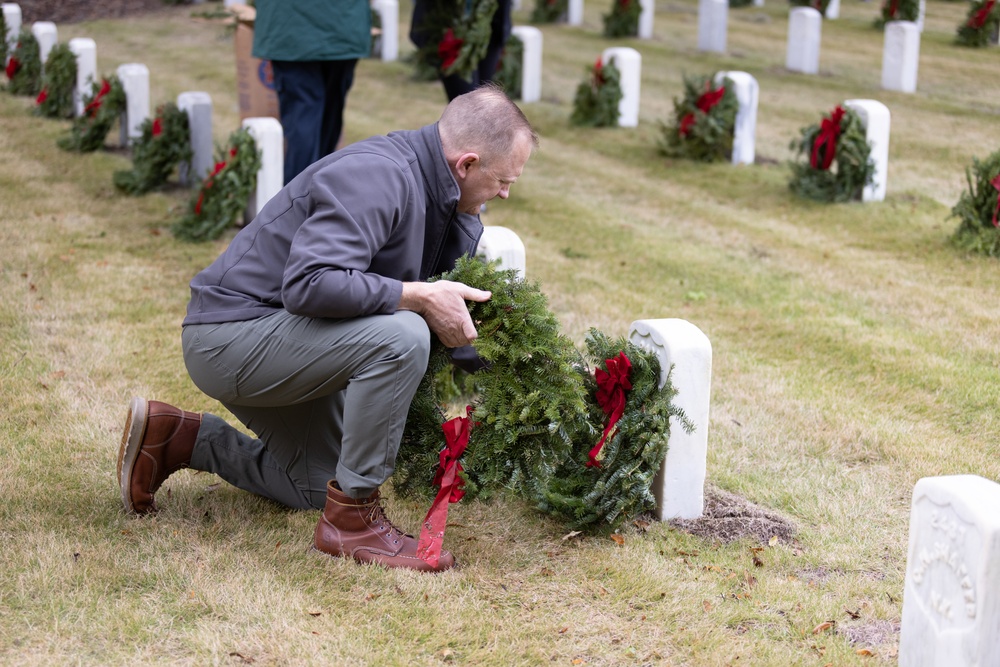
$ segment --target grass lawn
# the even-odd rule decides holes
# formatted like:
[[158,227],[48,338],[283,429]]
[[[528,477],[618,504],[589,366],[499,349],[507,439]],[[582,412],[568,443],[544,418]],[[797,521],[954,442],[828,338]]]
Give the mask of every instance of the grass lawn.
[[[318,512],[290,511],[231,487],[214,476],[182,470],[159,491],[160,514],[139,520],[123,515],[114,470],[128,397],[141,395],[229,417],[189,381],[181,358],[180,331],[191,277],[222,250],[232,235],[202,246],[178,242],[168,232],[191,193],[179,187],[133,199],[114,192],[112,174],[131,165],[114,132],[100,154],[69,154],[55,146],[68,124],[32,116],[31,99],[0,94],[0,446],[0,664],[77,664],[646,665],[863,665],[896,663],[911,490],[920,477],[964,473],[1000,480],[1000,267],[996,260],[962,254],[947,243],[958,222],[948,214],[965,186],[964,167],[1000,148],[1000,48],[964,49],[951,43],[967,5],[928,0],[916,94],[880,91],[882,33],[872,27],[878,3],[846,0],[838,20],[824,22],[819,76],[784,70],[788,6],[779,1],[730,11],[726,55],[697,51],[697,0],[659,1],[653,40],[607,40],[600,35],[605,3],[587,2],[584,26],[544,25],[543,100],[522,106],[542,138],[508,202],[491,202],[483,222],[513,228],[526,244],[529,279],[539,282],[568,335],[580,342],[590,326],[623,336],[634,319],[680,317],[695,324],[711,339],[714,351],[708,483],[795,524],[792,540],[722,540],[661,523],[625,530],[623,545],[606,537],[567,536],[567,528],[513,499],[453,504],[446,543],[462,566],[438,577],[368,568],[309,552]],[[239,126],[232,33],[182,5],[137,18],[59,25],[59,38],[92,37],[102,74],[131,61],[148,65],[154,106],[192,89],[211,93],[217,142]],[[796,199],[788,189],[790,142],[834,106],[850,98],[880,99],[892,112],[888,193],[884,203],[823,205]],[[659,157],[654,147],[687,75],[719,70],[749,71],[760,82],[756,166],[698,165]],[[361,61],[347,110],[347,141],[436,121],[446,99],[439,83],[413,81],[409,64]],[[639,127],[584,130],[568,125],[574,90],[601,51],[614,43],[632,46],[643,54]],[[415,532],[427,506],[390,497],[389,515]],[[408,33],[409,3],[401,3],[401,36]],[[532,4],[526,0],[514,22],[526,23]]]

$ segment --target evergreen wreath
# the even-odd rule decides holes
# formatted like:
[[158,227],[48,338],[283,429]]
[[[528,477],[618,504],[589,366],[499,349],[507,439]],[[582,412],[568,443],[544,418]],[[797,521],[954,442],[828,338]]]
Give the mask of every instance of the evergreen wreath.
[[613,59],[606,64],[602,64],[602,60],[599,56],[594,65],[588,69],[589,77],[579,84],[575,94],[573,111],[570,119],[572,124],[580,126],[594,127],[617,126],[619,117],[619,105],[623,96],[620,81],[620,71],[614,66]]
[[952,209],[950,217],[959,218],[959,226],[952,238],[953,244],[964,250],[983,254],[993,257],[1000,257],[1000,149],[982,161],[973,158],[971,168],[965,168],[968,187]]
[[604,28],[603,32],[604,36],[610,38],[629,37],[638,35],[638,23],[642,8],[639,0],[613,0],[610,13],[603,15]]
[[42,65],[40,57],[40,48],[36,38],[30,31],[22,29],[20,33],[15,47],[6,66],[5,71],[8,81],[8,91],[15,95],[36,97],[42,89]]
[[801,139],[791,141],[790,148],[806,159],[791,163],[792,177],[789,184],[792,191],[801,196],[823,202],[842,202],[860,199],[863,188],[873,182],[874,164],[870,156],[871,147],[859,116],[851,110],[838,106],[818,124],[801,129]]
[[674,118],[670,124],[660,123],[662,134],[658,149],[663,155],[707,162],[726,159],[731,155],[736,116],[739,107],[732,81],[726,78],[716,87],[715,76],[684,77],[684,97],[680,99],[674,98]]
[[7,37],[7,26],[4,14],[0,11],[0,63],[7,63],[8,50]]
[[753,2],[753,0],[729,0],[729,8],[740,8],[750,6]]
[[431,37],[417,52],[418,67],[429,65],[445,76],[455,74],[465,79],[469,79],[488,49],[492,31],[492,21],[497,8],[497,0],[438,0],[429,6],[419,31]]
[[[454,270],[441,277],[492,291],[491,301],[470,304],[470,312],[479,332],[474,348],[489,364],[473,376],[478,392],[470,407],[471,432],[461,465],[467,493],[486,497],[501,489],[509,489],[538,504],[541,510],[562,516],[579,528],[615,527],[654,505],[649,485],[665,453],[671,415],[690,431],[690,422],[671,402],[675,392],[670,384],[658,391],[660,368],[656,356],[622,340],[614,341],[593,329],[587,339],[590,356],[603,360],[605,381],[600,388],[581,353],[558,331],[558,325],[537,285],[519,279],[515,271],[500,271],[476,258],[462,258]],[[438,400],[449,353],[436,342],[426,373],[411,406],[393,477],[394,488],[403,495],[430,495],[441,458],[444,412]],[[621,364],[621,356],[626,354],[624,382],[613,382],[610,364]],[[617,398],[617,410],[609,420],[608,406]]]
[[517,99],[521,96],[522,83],[523,42],[517,36],[512,34],[508,39],[502,51],[496,74],[493,78],[493,82],[501,87],[511,99]]
[[68,134],[57,139],[57,145],[64,150],[80,152],[93,152],[103,147],[107,134],[125,111],[126,107],[126,97],[123,86],[117,76],[113,76],[103,79],[100,84],[93,82],[91,95],[84,97],[84,113],[74,119]]
[[874,21],[874,26],[879,29],[883,29],[886,23],[892,21],[917,21],[919,14],[919,0],[883,0],[880,11],[880,16]]
[[132,147],[133,166],[131,170],[117,171],[113,174],[113,182],[118,190],[131,195],[141,195],[164,185],[179,163],[190,161],[192,154],[188,114],[169,102],[157,108],[155,118],[144,120],[141,127],[141,135]]
[[553,23],[563,21],[568,13],[568,0],[536,0],[530,19],[530,23]]
[[77,70],[77,64],[76,57],[67,44],[59,43],[53,47],[46,61],[42,81],[42,89],[36,98],[36,106],[35,113],[44,117],[63,119],[73,118],[74,112],[74,105],[73,94],[76,86]]
[[989,45],[992,36],[996,34],[1000,25],[1000,4],[995,0],[972,0],[966,20],[957,28],[956,43],[966,46],[975,47],[984,47]]
[[789,4],[794,7],[799,7],[803,6],[807,7],[811,7],[817,10],[825,17],[830,0],[789,0]]
[[231,134],[226,148],[217,147],[216,163],[212,172],[206,176],[198,192],[189,202],[185,215],[172,226],[172,231],[177,238],[194,243],[217,239],[226,228],[240,220],[256,185],[256,177],[261,165],[261,156],[252,137],[245,127]]

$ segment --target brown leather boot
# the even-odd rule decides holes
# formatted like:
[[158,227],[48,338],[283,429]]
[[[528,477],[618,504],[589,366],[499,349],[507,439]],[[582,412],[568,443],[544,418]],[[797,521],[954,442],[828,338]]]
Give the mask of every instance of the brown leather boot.
[[442,549],[438,566],[432,567],[417,555],[417,539],[394,526],[384,513],[378,489],[367,499],[353,499],[342,492],[332,480],[328,482],[325,508],[315,530],[314,546],[317,550],[333,556],[354,558],[358,563],[374,563],[393,568],[408,568],[421,571],[438,572],[451,568],[455,563],[454,555]]
[[201,415],[184,411],[161,402],[135,397],[131,402],[120,446],[117,466],[123,504],[126,511],[141,515],[157,511],[153,496],[167,477],[177,470],[188,467],[201,421]]

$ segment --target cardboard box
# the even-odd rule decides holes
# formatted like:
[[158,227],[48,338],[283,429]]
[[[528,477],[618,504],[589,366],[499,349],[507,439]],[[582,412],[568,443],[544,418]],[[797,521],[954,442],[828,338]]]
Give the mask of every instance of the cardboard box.
[[278,100],[276,95],[270,61],[262,60],[251,55],[252,51],[255,9],[244,5],[230,5],[229,9],[237,16],[235,38],[236,74],[238,101],[241,121],[249,117],[269,117],[280,118]]

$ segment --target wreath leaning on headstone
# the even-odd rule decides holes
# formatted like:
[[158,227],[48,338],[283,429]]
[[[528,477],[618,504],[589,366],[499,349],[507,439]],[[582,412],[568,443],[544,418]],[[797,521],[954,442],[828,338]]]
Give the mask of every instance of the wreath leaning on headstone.
[[6,19],[3,13],[0,11],[0,63],[7,63],[8,50],[7,37],[7,28]]
[[141,127],[141,135],[132,146],[132,154],[133,166],[131,170],[117,171],[113,174],[113,182],[117,189],[127,194],[134,195],[144,194],[164,185],[179,164],[191,160],[192,154],[188,114],[169,101],[157,109],[154,118],[144,120]]
[[995,0],[972,0],[966,20],[957,28],[956,43],[966,46],[975,47],[984,47],[989,45],[992,36],[996,35],[1000,24],[1000,3]]
[[951,217],[959,218],[959,226],[952,238],[952,242],[961,249],[1000,258],[1000,149],[982,161],[973,158],[971,167],[966,167],[966,174],[968,189],[962,193],[958,201],[951,211]]
[[919,14],[919,0],[883,0],[878,18],[874,22],[873,26],[879,29],[883,29],[886,23],[892,21],[917,21]]
[[873,182],[874,164],[871,158],[871,147],[860,117],[853,111],[837,105],[820,123],[802,128],[800,139],[791,141],[790,148],[798,153],[802,160],[791,163],[792,175],[789,185],[793,192],[801,196],[823,202],[841,202],[860,199],[864,188]]
[[176,237],[186,241],[197,242],[213,240],[219,237],[225,229],[240,220],[256,187],[256,177],[261,165],[261,158],[249,130],[242,128],[230,135],[227,148],[217,147],[216,163],[211,173],[207,175],[197,193],[190,199],[185,215],[171,227]]
[[15,46],[6,65],[5,72],[9,81],[8,90],[11,94],[25,96],[37,96],[41,90],[42,66],[40,55],[40,48],[36,38],[30,31],[22,29],[19,35]]
[[[668,379],[662,391],[659,387],[660,367],[656,355],[621,339],[613,340],[593,329],[587,339],[588,355],[597,369],[592,373],[587,359],[559,332],[559,327],[537,285],[520,280],[514,271],[498,271],[479,259],[465,258],[441,278],[458,281],[493,292],[489,302],[469,304],[479,334],[474,348],[489,365],[472,376],[477,392],[464,416],[445,421],[439,394],[442,372],[448,363],[446,350],[436,343],[422,383],[411,407],[392,482],[399,493],[427,495],[441,480],[448,460],[458,464],[463,490],[484,498],[501,489],[511,490],[538,504],[541,510],[566,518],[575,528],[613,528],[656,506],[649,487],[666,451],[671,416],[690,432],[691,425],[682,411],[671,403],[675,393]],[[442,431],[451,432],[449,425],[464,420],[465,441],[457,450],[448,439],[442,452]]]
[[637,36],[639,19],[642,9],[639,0],[613,0],[610,12],[602,16],[604,25],[603,33],[605,37],[612,38]]
[[67,135],[57,139],[57,145],[64,150],[80,152],[93,152],[103,147],[107,134],[119,119],[126,108],[126,95],[123,87],[117,76],[113,75],[99,82],[93,82],[91,95],[85,97],[83,114],[75,117]]
[[418,70],[428,66],[446,76],[454,74],[468,80],[488,49],[492,28],[492,20],[497,8],[497,0],[440,0],[430,4],[418,32],[428,36],[427,42],[417,52],[416,59]]
[[76,57],[67,44],[59,43],[53,47],[47,58],[42,79],[42,89],[36,98],[36,104],[35,113],[44,117],[65,119],[72,118],[74,113],[74,104],[73,95],[76,86],[77,70],[77,64]]
[[530,19],[530,23],[552,23],[564,20],[568,12],[568,0],[536,0]]
[[493,82],[501,87],[511,99],[517,99],[521,96],[522,82],[522,65],[524,48],[523,43],[516,35],[512,34],[504,45]]
[[824,17],[830,0],[789,0],[789,4],[794,7],[811,7],[819,11]]
[[579,84],[575,93],[573,110],[570,119],[572,124],[580,126],[595,127],[617,126],[619,117],[619,105],[623,96],[620,81],[620,72],[614,65],[613,59],[606,64],[602,64],[602,58],[598,57],[594,65],[588,69],[589,75],[587,79]]
[[726,77],[717,85],[713,76],[684,77],[684,97],[680,99],[674,98],[674,116],[670,124],[660,123],[662,135],[658,150],[665,156],[708,162],[727,159],[731,155],[734,136],[735,121],[739,106],[732,81]]

